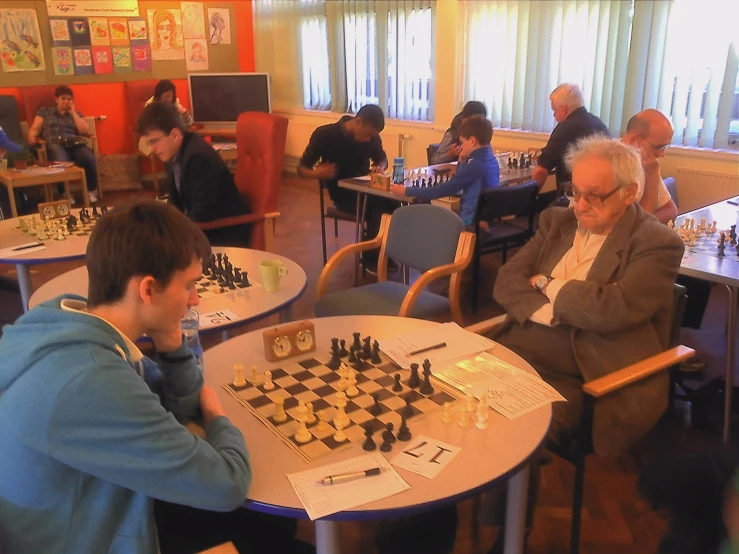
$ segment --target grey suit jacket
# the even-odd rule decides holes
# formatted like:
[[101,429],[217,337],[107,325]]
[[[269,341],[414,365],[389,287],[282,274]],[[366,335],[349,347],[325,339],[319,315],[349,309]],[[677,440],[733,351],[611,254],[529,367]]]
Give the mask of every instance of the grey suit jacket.
[[[636,205],[631,205],[609,234],[584,281],[570,281],[562,287],[555,301],[553,325],[569,326],[571,346],[585,382],[596,379],[667,349],[673,304],[673,287],[685,246],[676,234]],[[533,239],[499,271],[493,296],[507,311],[508,317],[496,333],[498,337],[513,325],[523,325],[536,310],[549,300],[530,286],[529,278],[536,274],[548,275],[573,243],[577,222],[572,208],[552,208],[541,213],[538,231]],[[666,408],[668,395],[668,375],[661,373],[596,401],[593,424],[593,444],[597,454],[607,456],[620,454],[652,428]]]

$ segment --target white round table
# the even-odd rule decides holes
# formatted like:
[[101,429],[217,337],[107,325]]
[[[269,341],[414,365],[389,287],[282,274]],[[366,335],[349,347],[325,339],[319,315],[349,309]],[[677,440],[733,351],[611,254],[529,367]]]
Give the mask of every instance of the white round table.
[[[530,458],[543,442],[550,423],[552,409],[549,405],[510,421],[491,409],[488,430],[479,430],[472,424],[464,429],[455,423],[445,424],[441,422],[442,410],[433,411],[425,417],[411,423],[411,431],[416,436],[423,434],[460,447],[461,451],[439,475],[431,481],[419,475],[396,468],[411,488],[402,493],[317,520],[316,531],[317,553],[322,554],[337,554],[339,550],[339,521],[398,517],[426,511],[474,496],[505,480],[508,484],[505,554],[522,553]],[[215,388],[232,423],[243,432],[250,451],[253,477],[246,504],[247,508],[288,517],[308,518],[286,475],[365,454],[360,443],[307,463],[296,454],[222,387],[233,379],[233,364],[256,365],[262,371],[279,367],[281,362],[271,363],[264,358],[262,331],[258,330],[228,340],[206,351],[204,358],[206,383]],[[354,331],[381,339],[440,324],[434,322],[390,316],[343,316],[312,319],[316,330],[317,351],[307,355],[290,358],[291,363],[315,356],[329,358],[330,337],[349,338]],[[491,351],[500,358],[532,372],[530,365],[505,347],[498,345]]]
[[[213,252],[226,254],[233,266],[248,272],[249,281],[258,283],[253,286],[201,299],[199,305],[193,307],[201,316],[227,310],[239,316],[233,319],[223,318],[216,324],[204,328],[201,319],[201,333],[216,330],[222,331],[234,326],[260,319],[279,312],[281,321],[292,321],[292,305],[303,293],[307,285],[307,277],[303,269],[296,263],[289,259],[270,252],[242,248],[224,247],[213,247]],[[88,286],[88,270],[84,266],[67,272],[52,279],[40,287],[30,298],[29,308],[65,293],[75,294],[86,297]],[[280,260],[289,272],[281,278],[279,290],[273,293],[266,292],[262,286],[259,271],[259,263],[265,260]]]

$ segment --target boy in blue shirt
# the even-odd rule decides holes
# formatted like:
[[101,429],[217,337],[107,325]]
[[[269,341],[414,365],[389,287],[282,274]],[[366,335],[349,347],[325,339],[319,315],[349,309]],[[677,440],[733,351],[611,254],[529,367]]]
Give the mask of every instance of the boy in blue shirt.
[[498,162],[490,146],[493,131],[491,122],[478,114],[464,121],[459,130],[461,145],[460,160],[455,175],[439,186],[423,188],[392,184],[389,191],[399,196],[407,196],[427,201],[453,195],[462,191],[459,215],[466,227],[473,225],[480,195],[484,191],[497,187],[500,179],[500,172]]

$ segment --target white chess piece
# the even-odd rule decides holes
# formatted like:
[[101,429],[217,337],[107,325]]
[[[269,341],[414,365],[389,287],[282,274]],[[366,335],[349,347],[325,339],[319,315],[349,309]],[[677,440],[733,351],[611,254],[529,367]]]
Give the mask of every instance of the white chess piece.
[[304,401],[300,400],[299,399],[298,405],[296,408],[297,415],[297,419],[299,420],[304,417],[307,421],[307,415],[308,409]]
[[473,395],[468,393],[466,399],[465,411],[469,413],[474,413],[475,411],[475,399]]
[[328,428],[328,424],[326,420],[326,415],[327,415],[325,410],[320,410],[317,415],[318,415],[318,419],[319,421],[317,427],[316,425],[316,430],[321,432],[326,430]]
[[674,229],[675,226],[673,221],[674,220],[670,219],[667,224],[668,228],[670,229]]
[[488,419],[489,415],[488,408],[485,401],[481,400],[478,404],[477,409],[477,420],[475,426],[479,429],[486,429],[488,426]]
[[464,409],[460,411],[460,415],[458,423],[460,427],[468,427],[470,423],[470,417],[469,412],[466,410],[468,409]]
[[689,238],[689,240],[688,245],[692,247],[695,246],[695,240],[696,238],[694,234],[691,234]]
[[303,444],[308,442],[312,439],[312,435],[308,429],[307,429],[305,417],[301,417],[299,421],[299,426],[297,431],[294,436],[296,442]]
[[701,219],[700,228],[701,230],[705,230],[706,228],[706,219],[704,218]]
[[284,397],[281,396],[274,399],[275,413],[274,411],[273,419],[275,422],[280,423],[287,421],[287,415],[284,408]]
[[451,405],[448,401],[443,404],[443,409],[444,411],[442,417],[442,422],[446,424],[451,423],[452,419],[451,409]]
[[258,386],[260,384],[261,380],[258,369],[256,365],[252,365],[251,368],[251,382],[254,386]]
[[358,396],[359,391],[356,385],[357,381],[356,375],[353,370],[350,370],[348,382],[348,386],[346,392],[347,396],[351,398]]
[[241,364],[234,364],[234,378],[231,384],[235,387],[242,387],[246,385],[246,381],[244,377],[244,366]]
[[266,370],[264,374],[265,376],[265,381],[263,385],[263,389],[266,390],[272,390],[275,388],[275,384],[272,381],[272,372],[268,370]]
[[711,229],[711,233],[715,233],[717,230],[717,221],[713,221],[713,223]]
[[345,426],[348,424],[349,420],[348,416],[345,410],[347,404],[346,399],[338,399],[337,397],[336,406],[338,412],[335,417],[334,421],[340,420]]
[[308,424],[312,424],[316,423],[316,416],[314,412],[313,405],[310,401],[305,404],[307,410],[306,415],[306,423]]
[[334,424],[337,430],[333,437],[335,441],[339,443],[344,442],[348,439],[343,432],[343,428],[345,427],[345,423],[343,420],[339,420],[338,417],[334,420]]

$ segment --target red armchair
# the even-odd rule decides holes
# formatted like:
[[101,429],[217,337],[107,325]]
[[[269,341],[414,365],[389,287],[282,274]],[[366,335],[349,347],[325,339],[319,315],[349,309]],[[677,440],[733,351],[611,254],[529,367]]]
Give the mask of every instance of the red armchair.
[[252,209],[252,213],[246,215],[229,217],[210,222],[198,224],[201,229],[207,230],[249,223],[251,227],[250,248],[269,251],[274,251],[274,225],[279,214],[277,210],[288,122],[286,117],[258,112],[243,112],[237,120],[237,163],[235,181],[240,194]]
[[154,188],[157,193],[159,192],[159,181],[156,156],[153,153],[145,154],[139,150],[138,144],[139,138],[135,130],[136,123],[147,102],[153,95],[157,80],[143,80],[141,81],[128,81],[124,83],[129,112],[132,123],[130,130],[134,146],[134,150],[139,156],[149,159],[151,166],[152,176]]

